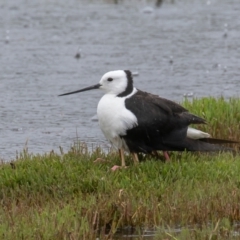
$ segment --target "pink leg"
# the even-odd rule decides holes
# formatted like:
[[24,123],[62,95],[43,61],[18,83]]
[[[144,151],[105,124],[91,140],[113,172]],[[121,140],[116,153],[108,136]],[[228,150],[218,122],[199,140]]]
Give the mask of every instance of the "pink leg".
[[166,162],[169,162],[170,160],[170,158],[167,151],[163,151],[163,154],[166,160]]
[[115,171],[120,168],[126,168],[125,160],[124,156],[124,152],[123,149],[119,149],[119,153],[121,160],[121,166],[115,165],[110,169],[113,171]]
[[101,158],[98,158],[92,162],[97,163],[102,163],[107,162],[105,159]]

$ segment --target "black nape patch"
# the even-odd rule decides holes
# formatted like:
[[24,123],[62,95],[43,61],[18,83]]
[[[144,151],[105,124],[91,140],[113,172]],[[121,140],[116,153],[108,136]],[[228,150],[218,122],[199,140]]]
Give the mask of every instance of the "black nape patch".
[[127,80],[128,80],[126,89],[124,90],[126,91],[124,91],[118,95],[116,96],[120,97],[124,97],[130,94],[131,92],[132,94],[133,88],[133,80],[131,71],[127,70],[124,70],[124,71],[126,74]]

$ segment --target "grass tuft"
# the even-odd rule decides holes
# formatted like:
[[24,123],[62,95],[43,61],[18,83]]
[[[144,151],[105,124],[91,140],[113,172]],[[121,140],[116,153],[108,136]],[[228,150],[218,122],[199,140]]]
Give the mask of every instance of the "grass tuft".
[[[61,150],[61,155],[53,152],[42,155],[31,155],[25,149],[15,162],[3,163],[0,167],[0,222],[0,236],[4,239],[85,239],[118,239],[114,234],[121,228],[157,228],[156,239],[234,239],[234,225],[240,221],[240,156],[227,153],[204,154],[190,153],[171,153],[171,163],[165,163],[153,159],[149,156],[142,156],[142,161],[138,166],[134,166],[129,155],[127,159],[129,168],[112,172],[111,167],[120,161],[117,154],[111,152],[107,154],[98,149],[90,153],[84,144],[80,143],[65,153]],[[234,99],[227,101],[223,99],[204,98],[184,102],[185,107],[194,113],[206,118],[210,124],[202,126],[202,130],[209,132],[215,137],[237,140],[239,139],[240,110],[240,100]],[[109,161],[102,163],[92,163],[98,157],[104,158]]]

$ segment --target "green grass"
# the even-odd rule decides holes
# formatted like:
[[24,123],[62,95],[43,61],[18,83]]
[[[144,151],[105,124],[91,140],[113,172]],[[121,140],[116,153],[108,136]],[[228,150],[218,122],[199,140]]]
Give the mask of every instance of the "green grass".
[[199,129],[205,130],[209,132],[213,137],[219,138],[223,138],[236,140],[240,140],[240,99],[233,98],[227,101],[222,98],[217,99],[215,98],[203,98],[201,99],[194,99],[191,101],[186,101],[182,104],[191,112],[206,119],[208,124],[200,126]]
[[[0,239],[66,239],[112,239],[117,229],[125,226],[152,228],[158,228],[156,239],[236,239],[233,235],[234,223],[240,221],[240,155],[233,156],[229,153],[201,154],[195,153],[171,153],[171,163],[164,163],[143,155],[142,160],[138,166],[134,166],[130,157],[127,157],[128,168],[112,172],[110,167],[120,163],[119,156],[115,153],[104,154],[99,148],[92,153],[88,152],[83,143],[72,148],[66,153],[57,154],[53,152],[43,155],[31,155],[25,151],[12,163],[3,163],[0,167]],[[202,99],[183,103],[189,110],[207,119],[209,124],[201,128],[211,133],[211,128],[214,128],[213,137],[240,139],[240,100],[234,99],[227,101],[223,99]],[[96,164],[92,162],[99,156],[110,161]],[[183,230],[179,233],[173,231],[178,226]]]

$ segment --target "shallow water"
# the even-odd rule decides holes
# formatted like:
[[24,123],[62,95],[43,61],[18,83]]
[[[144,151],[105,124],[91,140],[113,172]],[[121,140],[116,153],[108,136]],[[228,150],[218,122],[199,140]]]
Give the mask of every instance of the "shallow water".
[[[0,83],[1,93],[0,115],[1,119],[0,126],[1,135],[0,144],[0,157],[4,160],[9,160],[15,157],[16,151],[22,151],[26,142],[30,153],[43,153],[52,150],[58,151],[58,146],[62,146],[66,150],[78,138],[88,143],[90,147],[98,145],[105,148],[109,146],[99,129],[97,122],[90,120],[95,114],[98,101],[102,94],[100,91],[95,91],[63,97],[57,97],[58,94],[78,89],[98,82],[101,76],[107,71],[117,69],[129,69],[140,73],[135,79],[135,85],[139,88],[178,101],[182,100],[185,93],[196,97],[211,96],[238,97],[240,92],[240,50],[239,46],[240,32],[240,6],[238,0],[200,1],[189,0],[172,3],[165,2],[161,8],[155,8],[153,3],[145,1],[122,1],[118,4],[113,4],[112,1],[46,0],[31,1],[25,0],[7,0],[0,3],[1,28],[0,53],[1,76]],[[74,58],[79,46],[81,50],[81,59]]]
[[[133,240],[137,240],[142,239],[140,240],[172,239],[184,239],[184,236],[182,236],[181,235],[181,233],[185,231],[189,232],[200,231],[204,232],[205,230],[205,237],[203,233],[203,235],[206,239],[207,230],[209,235],[211,231],[209,230],[213,228],[213,226],[210,222],[207,226],[203,226],[205,227],[199,225],[191,226],[192,225],[185,226],[179,227],[181,226],[177,226],[174,228],[169,228],[147,229],[144,230],[128,228],[127,227],[118,231],[117,232],[114,237],[114,240],[121,240],[126,239]],[[238,221],[231,226],[231,231],[229,228],[228,237],[230,239],[239,239],[240,235],[240,225]],[[221,236],[222,238],[224,235],[224,233],[221,233],[221,226],[219,230],[214,232],[216,238]],[[179,238],[175,236],[180,236],[182,237]]]

